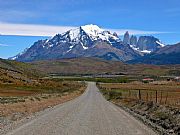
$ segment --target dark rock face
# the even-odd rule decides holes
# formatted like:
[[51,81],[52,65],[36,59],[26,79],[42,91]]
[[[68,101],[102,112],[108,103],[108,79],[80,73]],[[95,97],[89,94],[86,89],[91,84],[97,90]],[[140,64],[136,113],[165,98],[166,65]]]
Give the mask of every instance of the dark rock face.
[[137,47],[141,50],[147,50],[153,52],[159,49],[160,47],[161,49],[161,45],[158,43],[160,43],[159,39],[156,38],[152,36],[140,36],[138,42],[137,43]]
[[114,31],[113,36],[114,36],[118,38],[119,38],[118,34],[115,32]]
[[[140,56],[139,53],[135,52],[128,44],[124,45],[123,43],[116,33],[112,34],[108,31],[104,31],[97,26],[93,25],[88,25],[86,26],[82,26],[76,29],[65,32],[67,33],[62,34],[58,34],[52,38],[48,40],[40,40],[36,42],[28,49],[23,53],[16,56],[13,59],[20,61],[31,61],[49,59],[74,58],[75,57],[98,57],[110,60],[110,59],[115,60],[125,61],[133,59]],[[125,38],[126,36],[127,38],[125,42],[129,43],[129,35],[127,31]]]
[[136,47],[137,43],[137,37],[133,35],[132,35],[130,39],[130,45],[135,45]]
[[123,43],[125,45],[130,45],[133,50],[134,48],[134,50],[144,54],[145,53],[151,53],[159,49],[160,48],[164,47],[164,46],[160,41],[160,40],[152,36],[140,36],[138,39],[136,36],[132,35],[130,38],[129,33],[130,32],[126,32],[124,36]]
[[130,44],[130,36],[128,30],[124,35],[123,44],[124,44],[127,45],[125,44]]

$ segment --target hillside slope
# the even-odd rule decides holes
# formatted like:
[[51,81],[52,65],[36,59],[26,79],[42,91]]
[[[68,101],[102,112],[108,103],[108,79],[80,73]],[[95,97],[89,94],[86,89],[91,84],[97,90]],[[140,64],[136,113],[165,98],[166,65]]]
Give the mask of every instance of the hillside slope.
[[[37,61],[29,63],[33,66],[33,67],[42,72],[49,74],[68,75],[76,75],[99,74],[119,74],[138,75],[164,75],[169,74],[172,69],[174,69],[174,65],[172,68],[168,66],[146,65],[148,64],[127,64],[117,61],[110,61],[102,59],[96,58],[72,58],[70,59],[51,60]],[[176,69],[180,70],[178,64],[176,68]]]
[[121,72],[125,71],[126,65],[121,62],[112,61],[108,61],[97,58],[73,58],[69,59],[65,59],[53,60],[48,60],[31,62],[30,64],[34,67],[35,67],[39,70],[47,73],[58,74],[97,74],[108,73],[112,73],[121,71]]
[[23,83],[21,82],[26,83],[33,81],[31,80],[42,76],[44,75],[39,71],[36,70],[38,69],[33,68],[30,64],[26,63],[19,62],[8,60],[0,59],[0,83]]

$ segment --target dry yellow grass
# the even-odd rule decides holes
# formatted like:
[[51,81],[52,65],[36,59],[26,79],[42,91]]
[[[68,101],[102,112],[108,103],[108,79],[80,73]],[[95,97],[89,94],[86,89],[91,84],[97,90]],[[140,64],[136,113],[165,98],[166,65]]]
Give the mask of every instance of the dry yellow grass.
[[103,87],[109,89],[118,89],[133,90],[158,90],[167,91],[172,92],[170,91],[176,92],[180,92],[180,83],[170,82],[172,83],[164,84],[157,84],[151,83],[147,84],[139,82],[135,83],[131,82],[133,83],[107,83],[109,84],[105,83],[103,83],[105,84],[101,83],[101,87]]
[[[36,86],[31,87],[29,86],[22,87],[18,86],[22,89],[17,89],[18,87],[13,86],[5,87],[6,89],[1,88],[0,91],[0,117],[5,118],[3,119],[8,119],[8,121],[14,121],[19,120],[35,112],[37,112],[43,110],[48,107],[57,105],[68,101],[75,98],[83,93],[86,87],[85,85],[79,82],[59,82],[47,81],[46,86],[46,88],[44,83],[39,86],[40,87]],[[4,127],[6,123],[0,123],[0,129]],[[24,90],[21,88],[25,88],[25,90]],[[59,88],[56,87],[60,86],[59,87]],[[45,89],[43,90],[44,87]]]
[[[153,101],[158,103],[161,104],[171,105],[176,106],[180,106],[180,84],[178,83],[173,82],[161,85],[151,83],[149,84],[140,83],[135,82],[137,83],[127,83],[123,84],[113,83],[104,84],[106,83],[101,83],[99,86],[102,90],[107,91],[112,91],[116,93],[115,96],[117,98],[131,99],[147,101]],[[117,96],[120,95],[119,97]]]

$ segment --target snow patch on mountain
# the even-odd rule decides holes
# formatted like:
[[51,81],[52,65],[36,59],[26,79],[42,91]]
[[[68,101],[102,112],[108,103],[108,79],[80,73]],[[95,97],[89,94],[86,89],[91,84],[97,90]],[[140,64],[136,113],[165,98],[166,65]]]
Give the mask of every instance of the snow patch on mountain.
[[78,39],[78,38],[80,34],[80,29],[78,27],[77,29],[73,29],[69,31],[70,40],[72,41]]
[[96,25],[91,24],[89,25],[81,26],[81,27],[87,34],[91,36],[96,37],[104,31],[101,29]]
[[149,54],[153,51],[146,50],[144,50],[140,52],[144,53]]
[[139,48],[134,45],[130,45],[130,47],[134,50],[139,51]]
[[82,45],[82,46],[84,50],[88,49],[88,47],[86,47]]
[[134,45],[130,45],[131,48],[136,51],[147,54],[151,53],[153,51],[147,50],[141,50],[137,47]]
[[71,49],[74,47],[72,46],[68,47]]
[[160,45],[162,47],[166,46],[165,45],[158,41],[155,42]]

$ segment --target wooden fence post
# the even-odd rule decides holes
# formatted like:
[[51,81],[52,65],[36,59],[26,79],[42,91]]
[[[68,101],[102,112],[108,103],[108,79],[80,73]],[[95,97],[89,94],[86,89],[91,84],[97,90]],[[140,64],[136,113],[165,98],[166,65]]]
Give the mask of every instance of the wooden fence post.
[[149,95],[147,90],[146,97],[147,103],[148,101],[148,97]]
[[160,105],[162,102],[162,89],[161,91],[161,95],[160,100]]
[[165,102],[165,104],[167,104],[168,94],[168,93],[167,91]]
[[139,90],[139,100],[141,100],[141,90]]
[[157,93],[157,89],[156,91],[156,103],[158,102],[158,98],[157,95],[158,97]]

